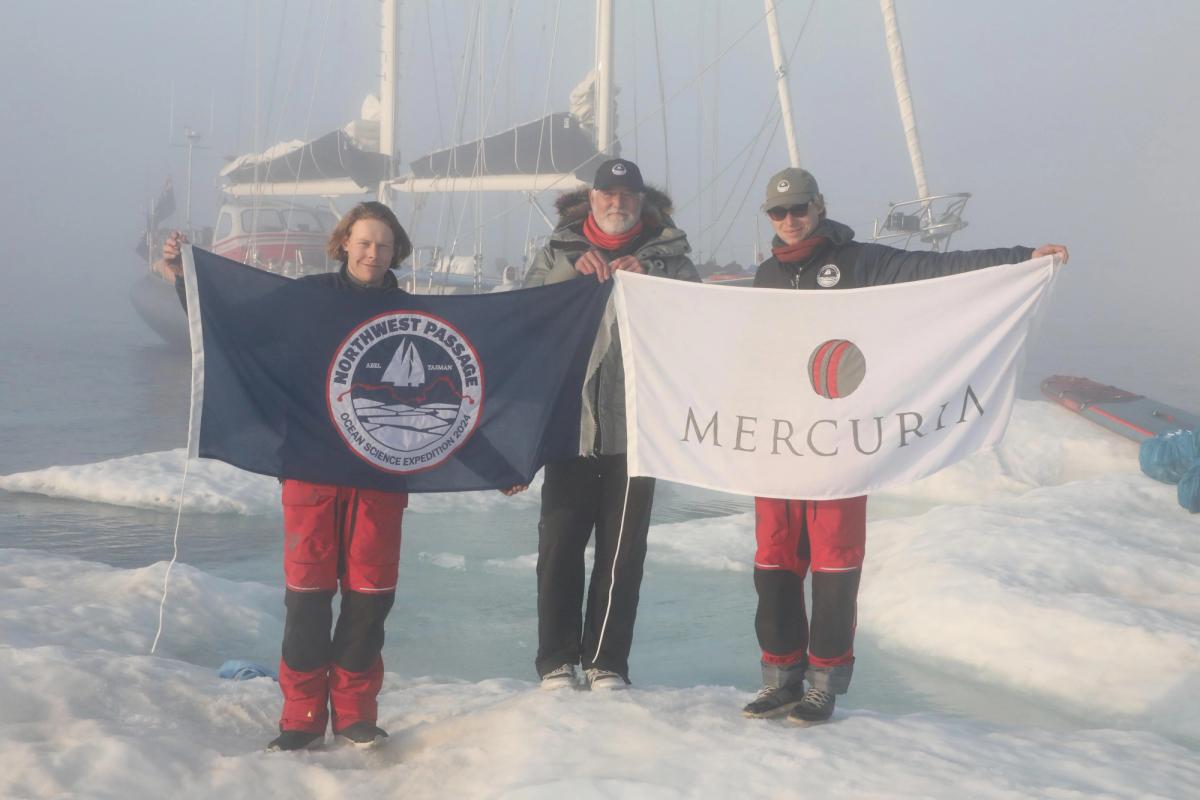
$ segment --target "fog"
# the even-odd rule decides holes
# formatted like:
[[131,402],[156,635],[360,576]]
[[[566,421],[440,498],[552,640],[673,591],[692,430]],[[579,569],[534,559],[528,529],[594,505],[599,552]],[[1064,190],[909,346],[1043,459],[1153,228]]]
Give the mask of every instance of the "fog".
[[[1189,408],[1200,406],[1196,311],[1200,288],[1190,226],[1196,216],[1193,185],[1200,173],[1200,105],[1197,101],[1199,4],[1185,0],[1153,3],[1019,0],[1005,3],[897,2],[931,191],[973,193],[955,248],[1064,242],[1072,252],[1032,354],[1031,373],[1082,373]],[[184,125],[205,135],[194,161],[193,224],[211,225],[218,200],[213,180],[225,157],[284,139],[321,135],[351,120],[378,83],[378,2],[120,0],[112,3],[6,3],[0,19],[0,163],[5,181],[0,220],[10,259],[0,305],[3,347],[32,347],[66,323],[92,342],[110,337],[133,314],[123,294],[144,267],[133,252],[148,202],[169,174],[175,181],[181,221],[185,199]],[[666,170],[651,3],[617,2],[618,134],[626,156],[639,161],[649,181],[669,188],[699,257],[748,263],[769,238],[758,208],[766,177],[788,161],[782,130],[745,152],[775,107],[775,88],[761,5],[757,2],[662,0],[656,4],[670,168]],[[398,140],[402,163],[452,142],[458,118],[466,139],[509,126],[567,106],[567,95],[590,66],[594,10],[586,0],[487,1],[479,27],[487,32],[464,92],[462,59],[476,3],[416,0],[402,4]],[[785,51],[799,39],[789,75],[802,163],[819,177],[832,216],[851,225],[864,240],[889,201],[912,199],[915,189],[895,100],[878,3],[783,0],[779,16]],[[485,259],[519,256],[528,232],[547,231],[522,197],[489,199],[483,219],[514,208],[512,218],[483,228]],[[416,225],[416,243],[450,245],[448,229]],[[470,253],[474,222],[467,220],[457,250]],[[410,202],[396,201],[403,222],[414,220]]]

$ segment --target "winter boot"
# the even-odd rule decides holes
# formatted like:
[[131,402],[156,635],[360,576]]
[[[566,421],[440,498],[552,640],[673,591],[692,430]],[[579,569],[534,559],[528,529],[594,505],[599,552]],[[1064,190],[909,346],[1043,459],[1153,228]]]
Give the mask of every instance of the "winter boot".
[[788,716],[788,721],[797,725],[806,726],[823,723],[829,720],[833,713],[835,705],[835,695],[822,689],[811,687],[804,694],[800,702],[794,705]]
[[388,733],[375,724],[364,720],[352,724],[336,733],[338,737],[358,747],[371,747],[381,742],[388,737]]
[[804,694],[804,663],[787,666],[770,665],[763,663],[762,668],[764,686],[752,701],[743,707],[742,714],[748,718],[770,718],[784,715],[801,700]]
[[627,684],[624,678],[617,673],[599,668],[586,669],[586,680],[589,689],[593,691],[610,691],[627,689]]
[[295,751],[319,746],[324,740],[324,733],[315,733],[292,730],[282,730],[280,735],[271,741],[266,748],[268,752],[285,751]]
[[541,676],[540,688],[546,690],[575,689],[579,688],[574,664],[564,664]]

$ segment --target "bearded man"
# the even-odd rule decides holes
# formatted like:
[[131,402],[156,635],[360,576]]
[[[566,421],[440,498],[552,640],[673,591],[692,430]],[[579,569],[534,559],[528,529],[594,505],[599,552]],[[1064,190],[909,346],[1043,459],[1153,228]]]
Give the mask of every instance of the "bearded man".
[[[594,432],[590,454],[546,466],[542,493],[537,572],[539,647],[535,664],[544,688],[624,689],[629,683],[628,663],[644,563],[654,487],[652,478],[629,478],[626,463],[624,375],[616,326],[612,325],[610,343],[586,386]],[[699,281],[685,233],[674,226],[670,197],[645,185],[636,163],[615,158],[599,165],[591,189],[567,193],[558,199],[559,222],[545,246],[532,258],[523,285],[537,286],[586,276],[602,282],[621,270],[680,280]],[[584,551],[594,529],[596,536],[594,566],[581,621],[585,570]],[[582,683],[575,670],[578,664],[584,671]]]

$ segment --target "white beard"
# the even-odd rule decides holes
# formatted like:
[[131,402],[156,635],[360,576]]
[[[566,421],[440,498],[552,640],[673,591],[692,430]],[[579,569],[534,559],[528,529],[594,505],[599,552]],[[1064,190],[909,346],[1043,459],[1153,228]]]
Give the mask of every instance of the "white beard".
[[605,215],[595,220],[598,226],[605,234],[612,235],[619,235],[628,232],[636,223],[638,219],[636,215],[623,216],[611,215]]

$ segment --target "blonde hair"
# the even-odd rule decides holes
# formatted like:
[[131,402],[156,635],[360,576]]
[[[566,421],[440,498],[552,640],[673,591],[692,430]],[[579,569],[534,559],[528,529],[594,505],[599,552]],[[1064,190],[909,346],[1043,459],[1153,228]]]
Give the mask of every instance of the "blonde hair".
[[375,200],[358,204],[343,216],[332,232],[326,246],[328,258],[345,263],[349,259],[344,245],[349,237],[351,229],[356,222],[363,219],[374,219],[383,222],[392,230],[394,238],[394,253],[389,268],[395,268],[412,253],[411,241],[395,215],[389,207]]

